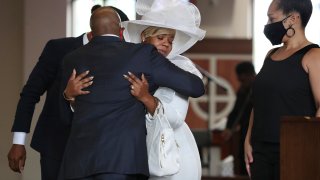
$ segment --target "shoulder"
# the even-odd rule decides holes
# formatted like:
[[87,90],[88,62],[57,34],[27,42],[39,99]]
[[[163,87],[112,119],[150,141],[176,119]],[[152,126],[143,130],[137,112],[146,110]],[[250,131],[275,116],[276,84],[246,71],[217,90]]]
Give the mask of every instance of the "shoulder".
[[83,36],[86,34],[83,34],[77,37],[69,37],[61,38],[53,39],[49,40],[46,44],[50,46],[54,46],[65,45],[63,46],[70,44],[72,44],[76,42],[83,42]]
[[44,51],[47,51],[57,53],[57,55],[63,55],[73,50],[82,46],[83,46],[83,35],[82,35],[78,37],[69,37],[65,38],[53,39],[50,40],[46,43]]
[[135,45],[139,45],[138,46],[136,46],[145,52],[154,53],[154,52],[158,52],[156,48],[152,44],[140,43]]
[[174,64],[183,69],[188,68],[188,67],[191,68],[195,68],[195,66],[192,61],[188,58],[184,56],[180,55],[176,55],[178,56],[171,57],[169,60]]
[[312,68],[318,68],[316,69],[320,68],[320,48],[313,48],[311,49],[304,55],[303,60],[302,62],[304,67],[307,72]]
[[60,39],[53,39],[48,41],[45,46],[45,49],[56,50],[60,49],[60,47],[64,47],[68,46],[69,43],[67,42],[71,42],[70,40],[72,39],[73,42],[73,38],[62,38]]
[[72,37],[65,37],[67,38],[52,39],[47,42],[47,44],[57,44],[69,42],[73,42],[77,40],[78,39],[80,38]]
[[125,42],[121,43],[121,48],[124,48],[129,49],[135,51],[136,51],[139,50],[137,51],[151,52],[155,50],[155,47],[153,45],[144,43],[137,43],[127,42],[123,41]]
[[320,48],[318,47],[313,47],[315,48],[311,48],[304,56],[304,58],[306,61],[310,61],[310,63],[314,62],[315,61],[319,61],[320,57]]
[[319,47],[316,47],[312,48],[307,52],[305,56],[311,58],[311,57],[315,58],[318,57],[319,59],[320,52],[320,48]]
[[280,47],[275,47],[277,48],[273,48],[268,51],[265,57],[266,58],[270,56],[276,52]]
[[171,62],[180,68],[191,73],[196,75],[201,78],[202,78],[202,75],[196,67],[196,66],[190,59],[186,57],[181,55],[176,55],[178,56],[175,56],[171,58],[170,59]]
[[137,44],[133,43],[129,43],[126,49],[127,49],[128,52],[136,57],[140,58],[140,62],[142,60],[148,60],[146,61],[152,60],[159,59],[165,59],[165,57],[160,54],[154,46],[150,44],[140,43]]

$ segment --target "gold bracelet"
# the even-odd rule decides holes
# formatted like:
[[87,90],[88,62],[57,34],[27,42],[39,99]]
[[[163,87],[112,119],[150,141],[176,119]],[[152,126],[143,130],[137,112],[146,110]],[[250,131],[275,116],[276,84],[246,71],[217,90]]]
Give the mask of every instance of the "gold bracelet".
[[65,93],[65,92],[64,90],[63,95],[64,99],[68,101],[75,101],[75,100],[74,96],[73,98],[68,98]]

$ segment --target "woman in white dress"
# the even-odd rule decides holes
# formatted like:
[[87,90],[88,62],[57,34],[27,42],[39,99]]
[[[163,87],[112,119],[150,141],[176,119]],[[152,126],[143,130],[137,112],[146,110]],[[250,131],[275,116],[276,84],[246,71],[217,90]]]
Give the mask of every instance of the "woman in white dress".
[[[200,21],[200,14],[198,10],[193,4],[172,0],[164,1],[156,6],[148,1],[149,4],[145,4],[145,1],[138,0],[136,5],[138,13],[143,15],[141,20],[129,21],[122,24],[125,28],[124,35],[125,40],[137,43],[141,42],[153,44],[161,54],[165,56],[173,63],[179,67],[196,75],[202,78],[202,76],[190,59],[180,55],[205,36],[205,31],[199,29]],[[166,176],[150,176],[150,179],[157,180],[201,180],[201,164],[199,154],[195,140],[188,126],[185,122],[189,102],[187,98],[166,87],[159,87],[153,96],[148,92],[148,84],[146,79],[142,75],[141,80],[130,73],[127,78],[131,83],[131,93],[139,100],[144,103],[148,112],[146,116],[146,121],[157,121],[157,117],[158,109],[163,109],[164,115],[168,120],[174,131],[176,141],[179,147],[180,161],[180,168],[177,174]],[[143,12],[141,13],[141,8]]]

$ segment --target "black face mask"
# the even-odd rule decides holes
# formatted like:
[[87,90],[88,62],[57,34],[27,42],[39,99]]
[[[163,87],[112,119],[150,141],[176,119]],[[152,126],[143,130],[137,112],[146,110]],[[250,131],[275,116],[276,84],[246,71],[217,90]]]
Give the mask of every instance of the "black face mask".
[[269,40],[272,44],[273,45],[278,45],[282,43],[282,40],[287,31],[283,25],[283,23],[282,22],[291,16],[288,16],[282,20],[277,22],[265,25],[264,29],[264,33],[265,35]]

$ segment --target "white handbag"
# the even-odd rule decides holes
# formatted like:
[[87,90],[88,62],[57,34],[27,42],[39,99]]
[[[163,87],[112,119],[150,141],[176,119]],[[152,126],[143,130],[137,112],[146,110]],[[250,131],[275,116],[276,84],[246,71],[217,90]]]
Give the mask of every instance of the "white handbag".
[[156,110],[155,114],[153,118],[147,118],[146,122],[147,132],[147,142],[148,158],[149,170],[150,176],[166,176],[175,174],[179,171],[180,167],[180,162],[179,147],[176,141],[174,136],[174,132],[169,123],[165,115],[164,114],[161,102],[159,100],[159,104]]

